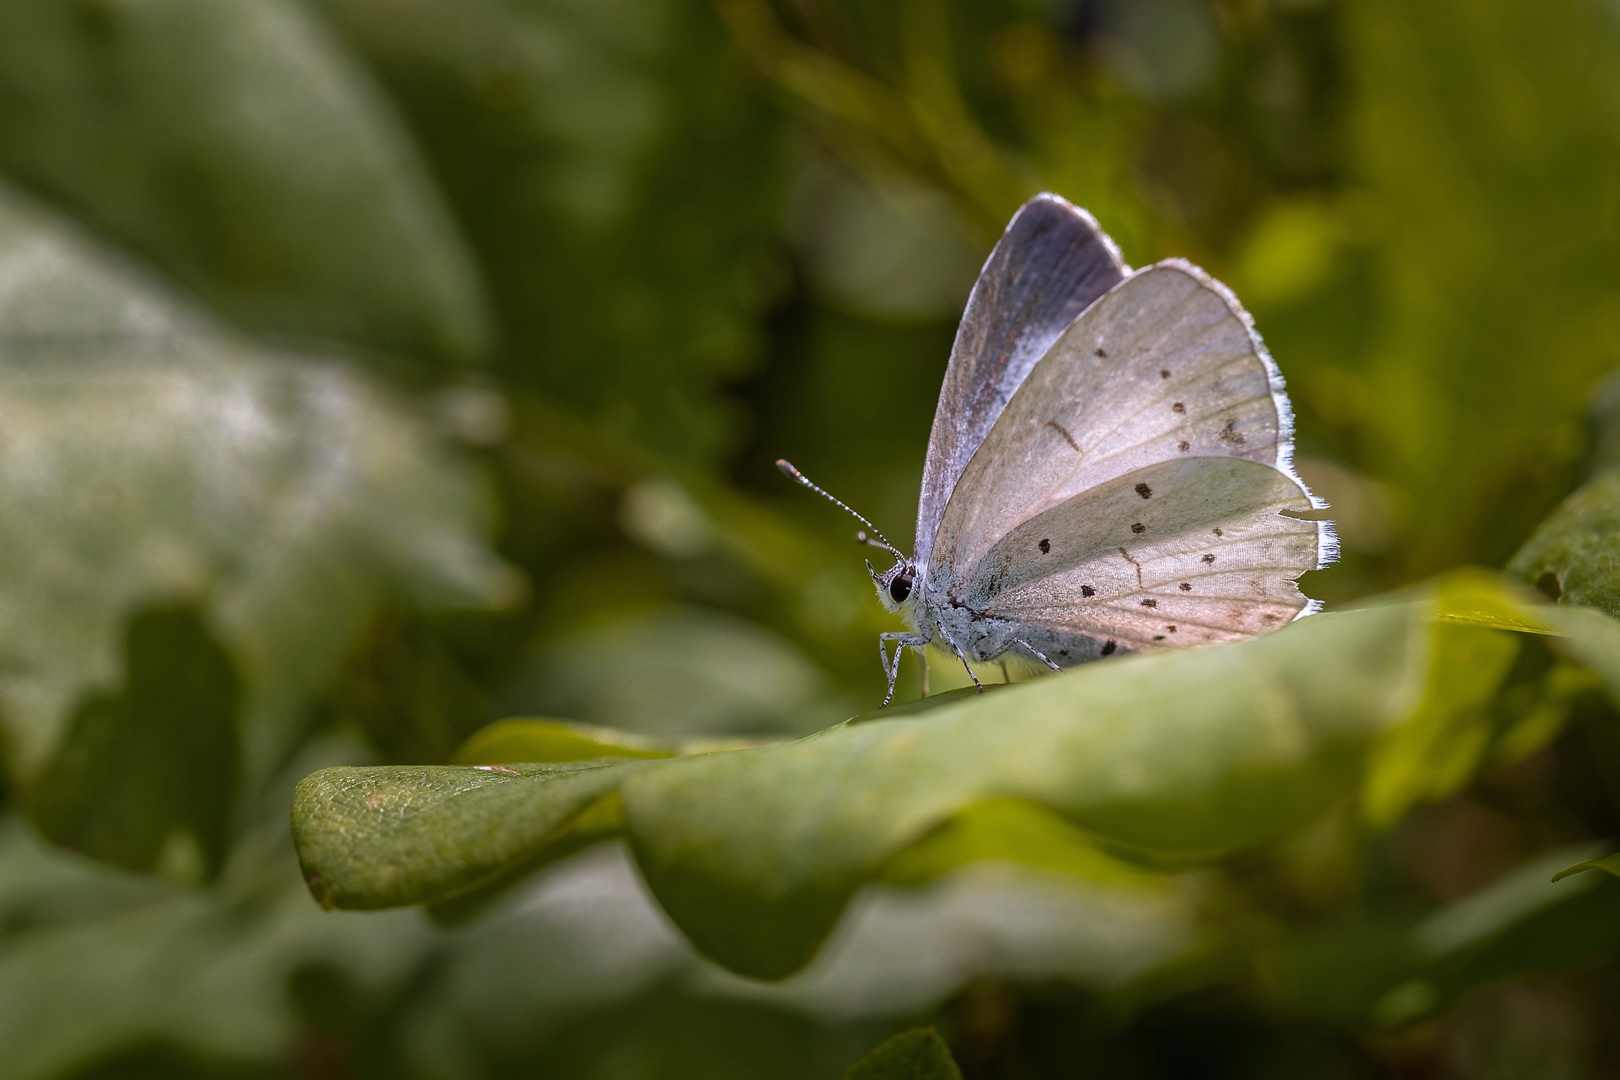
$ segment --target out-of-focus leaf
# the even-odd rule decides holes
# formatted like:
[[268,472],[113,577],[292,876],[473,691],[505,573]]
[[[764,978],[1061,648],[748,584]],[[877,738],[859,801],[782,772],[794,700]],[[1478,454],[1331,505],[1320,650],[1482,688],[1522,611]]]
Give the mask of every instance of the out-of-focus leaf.
[[961,1080],[962,1075],[943,1040],[933,1028],[919,1028],[896,1035],[882,1044],[847,1071],[844,1080]]
[[508,377],[687,464],[708,464],[732,441],[732,414],[721,388],[749,368],[759,343],[760,315],[785,278],[777,259],[781,194],[786,185],[785,124],[748,86],[748,78],[708,5],[675,0],[621,0],[583,4],[568,0],[462,0],[320,0],[320,4],[397,98],[485,265],[505,341],[501,363]]
[[295,1051],[302,1027],[288,995],[288,980],[300,969],[315,964],[338,965],[363,989],[397,984],[432,943],[419,919],[406,913],[366,919],[335,919],[308,902],[279,826],[235,852],[219,889],[185,888],[103,867],[40,843],[17,819],[0,822],[0,919],[6,928],[5,949],[0,954],[0,1048],[8,1080],[58,1080],[129,1049],[160,1044],[227,1068],[250,1068],[287,1060]]
[[1540,526],[1509,563],[1509,571],[1536,584],[1560,602],[1594,607],[1620,617],[1620,531],[1620,469],[1609,469],[1572,494]]
[[1568,849],[1545,853],[1514,869],[1482,890],[1436,913],[1413,930],[1411,940],[1420,966],[1412,978],[1396,986],[1371,1006],[1376,1019],[1396,1023],[1450,1004],[1467,989],[1488,981],[1531,972],[1556,970],[1583,964],[1620,947],[1620,919],[1615,919],[1620,883],[1600,876],[1556,885],[1549,881],[1553,871],[1573,856]]
[[1422,681],[1422,698],[1413,716],[1383,737],[1370,765],[1362,803],[1369,819],[1378,826],[1388,826],[1420,802],[1444,798],[1466,784],[1489,749],[1495,732],[1488,710],[1521,647],[1521,641],[1498,630],[1525,628],[1525,621],[1503,603],[1500,585],[1489,579],[1459,576],[1446,579],[1437,587],[1436,607],[1444,616],[1428,628],[1427,672]]
[[1611,699],[1620,705],[1620,621],[1595,609],[1558,605],[1537,609],[1537,617],[1544,624],[1557,630],[1560,636],[1548,639],[1552,648],[1572,661],[1588,669],[1603,680]]
[[140,611],[128,622],[124,658],[125,686],[118,696],[90,696],[78,707],[60,751],[33,786],[30,810],[42,832],[58,842],[134,870],[157,865],[186,878],[217,870],[223,859],[237,776],[239,680],[228,656],[192,610]]
[[1566,867],[1554,874],[1551,880],[1556,882],[1570,876],[1591,870],[1601,870],[1620,878],[1620,852],[1609,856],[1581,861]]
[[[0,613],[7,676],[0,686],[7,763],[27,805],[46,776],[53,777],[46,800],[55,835],[86,839],[103,827],[91,820],[128,809],[104,785],[125,774],[122,763],[89,757],[155,743],[183,715],[211,764],[183,784],[207,792],[239,762],[243,779],[257,784],[297,734],[308,697],[327,683],[373,610],[390,595],[426,607],[484,607],[512,586],[481,534],[489,512],[481,488],[408,407],[341,364],[271,355],[219,330],[25,200],[0,191],[0,502],[0,574],[8,583]],[[133,643],[129,671],[121,655],[126,623],[135,610],[188,606],[197,613],[196,632],[169,638],[160,658]],[[223,647],[243,687],[240,725],[229,715],[203,721],[200,711],[232,705],[218,677],[207,694],[192,694],[177,669],[219,670],[211,641]],[[198,825],[195,806],[166,825],[159,815],[136,830],[148,837]],[[148,812],[181,813],[177,796],[147,805]],[[202,837],[203,850],[217,853],[218,837]],[[239,754],[221,732],[235,725]],[[120,724],[158,726],[118,734]]]
[[465,361],[487,350],[488,318],[473,263],[425,169],[385,102],[320,24],[293,0],[148,0],[138,3],[11,0],[0,12],[0,168],[147,257],[223,313],[250,329],[317,338],[335,338],[415,356]]
[[1548,877],[1575,854],[1568,848],[1544,853],[1521,864],[1479,890],[1415,923],[1407,919],[1369,920],[1306,933],[1289,945],[1285,965],[1301,1006],[1313,1014],[1339,1024],[1402,1024],[1445,1008],[1470,988],[1495,979],[1577,966],[1620,947],[1620,921],[1613,917],[1620,884],[1599,876],[1584,882],[1551,884]]
[[1620,165],[1620,133],[1609,105],[1620,92],[1620,52],[1614,27],[1598,5],[1564,0],[1529,7],[1511,0],[1446,0],[1422,4],[1378,0],[1346,7],[1356,158],[1361,179],[1371,187],[1383,330],[1370,338],[1363,435],[1407,525],[1397,548],[1405,573],[1423,573],[1464,560],[1498,565],[1546,513],[1578,457],[1580,417],[1598,377],[1620,366],[1620,341],[1612,333],[1620,290],[1620,221],[1612,213],[1612,177]]
[[753,622],[714,610],[674,606],[626,612],[622,618],[595,618],[588,625],[551,627],[533,649],[529,670],[508,689],[506,699],[518,710],[572,716],[600,725],[617,727],[670,742],[695,736],[804,734],[846,717],[852,708],[828,694],[827,677],[788,641]]

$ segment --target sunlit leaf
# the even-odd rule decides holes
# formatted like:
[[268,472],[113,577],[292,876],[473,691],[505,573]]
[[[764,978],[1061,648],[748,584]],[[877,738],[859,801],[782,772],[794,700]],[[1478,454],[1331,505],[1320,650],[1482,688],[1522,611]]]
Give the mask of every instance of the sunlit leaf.
[[492,765],[468,767],[333,767],[313,774],[298,786],[292,830],[312,893],[323,905],[344,908],[378,908],[445,899],[491,881],[512,865],[535,855],[598,800],[613,793],[629,763],[616,765],[605,760],[546,765]]
[[613,729],[561,721],[530,719],[508,719],[486,726],[467,740],[454,754],[452,763],[460,765],[498,764],[515,762],[546,763],[581,761],[603,758],[657,758],[673,756],[679,752],[677,748]]
[[1382,739],[1370,763],[1363,801],[1367,816],[1378,826],[1387,826],[1406,814],[1416,803],[1443,798],[1465,785],[1489,749],[1495,732],[1488,710],[1521,647],[1521,641],[1498,630],[1527,628],[1523,619],[1505,611],[1500,587],[1462,578],[1451,578],[1437,588],[1436,608],[1443,615],[1430,626],[1421,702],[1411,717]]
[[1572,875],[1591,870],[1601,870],[1620,878],[1620,853],[1600,858],[1590,859],[1573,864],[1557,872],[1551,879],[1556,882]]

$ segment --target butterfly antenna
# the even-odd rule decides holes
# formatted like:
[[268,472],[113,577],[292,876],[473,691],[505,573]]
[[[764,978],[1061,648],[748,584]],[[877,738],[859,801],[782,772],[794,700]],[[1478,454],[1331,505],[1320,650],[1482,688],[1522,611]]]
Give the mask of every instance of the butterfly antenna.
[[789,478],[818,494],[844,510],[863,524],[876,539],[876,543],[863,532],[857,533],[857,542],[886,549],[904,562],[905,557],[874,525],[852,508],[811,481],[793,465],[784,459],[778,459],[776,464],[780,471]]

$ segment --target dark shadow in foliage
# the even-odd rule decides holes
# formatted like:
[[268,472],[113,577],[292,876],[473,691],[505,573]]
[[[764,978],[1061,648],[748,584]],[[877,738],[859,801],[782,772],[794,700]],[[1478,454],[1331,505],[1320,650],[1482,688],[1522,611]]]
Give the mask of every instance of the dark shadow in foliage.
[[[273,1065],[202,1061],[173,1047],[158,1043],[130,1049],[103,1061],[85,1071],[73,1074],[73,1080],[284,1080],[290,1074]],[[314,1076],[325,1074],[309,1073]]]
[[242,694],[240,680],[226,652],[192,607],[159,607],[139,612],[126,627],[124,688],[117,694],[92,696],[77,709],[61,753],[40,776],[30,795],[38,827],[53,841],[132,870],[151,869],[165,857],[176,858],[169,846],[176,836],[193,839],[207,875],[215,873],[223,861],[239,756],[237,716]]

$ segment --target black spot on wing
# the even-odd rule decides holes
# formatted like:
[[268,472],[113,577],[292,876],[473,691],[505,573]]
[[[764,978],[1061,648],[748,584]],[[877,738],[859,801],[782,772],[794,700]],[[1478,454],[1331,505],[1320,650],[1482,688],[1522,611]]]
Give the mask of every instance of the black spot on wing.
[[1089,598],[1095,596],[1095,589],[1090,585],[1085,585],[1083,584],[1081,588],[1082,596],[1085,598]]
[[1131,527],[1132,532],[1139,534],[1145,531],[1145,524],[1138,522],[1132,524]]
[[1107,354],[1102,347],[1098,346],[1094,350],[1095,355],[1100,358],[1106,358]]
[[1178,443],[1178,450],[1184,453],[1190,450],[1190,442],[1183,440]]
[[1039,550],[1044,554],[1050,553],[1050,539],[1044,538],[1039,541],[1038,546]]
[[1057,431],[1068,443],[1075,452],[1081,452],[1081,447],[1073,436],[1071,432],[1054,420],[1048,420],[1045,425]]
[[1191,584],[1187,582],[1182,582],[1179,586],[1180,590],[1184,592],[1191,592],[1192,588]]
[[1245,445],[1246,438],[1235,430],[1236,420],[1229,420],[1217,436],[1222,441],[1234,445]]
[[1117,648],[1117,643],[1113,640],[1108,640],[1104,645],[1100,651],[1100,655],[1105,657],[1114,653]]
[[1140,601],[1140,606],[1148,608],[1157,608],[1157,603],[1156,599],[1151,598],[1147,598]]
[[1151,498],[1152,491],[1148,484],[1144,482],[1135,485],[1134,491],[1145,500]]
[[1221,537],[1224,536],[1223,530],[1217,527],[1212,530],[1214,535],[1217,537]]
[[1207,564],[1213,564],[1216,560],[1214,553],[1207,553],[1202,556],[1202,561]]
[[1170,378],[1171,372],[1167,369],[1161,369],[1159,373],[1161,379],[1166,379],[1166,380]]
[[1172,411],[1178,414],[1186,414],[1186,408],[1184,403],[1178,401],[1172,404]]

